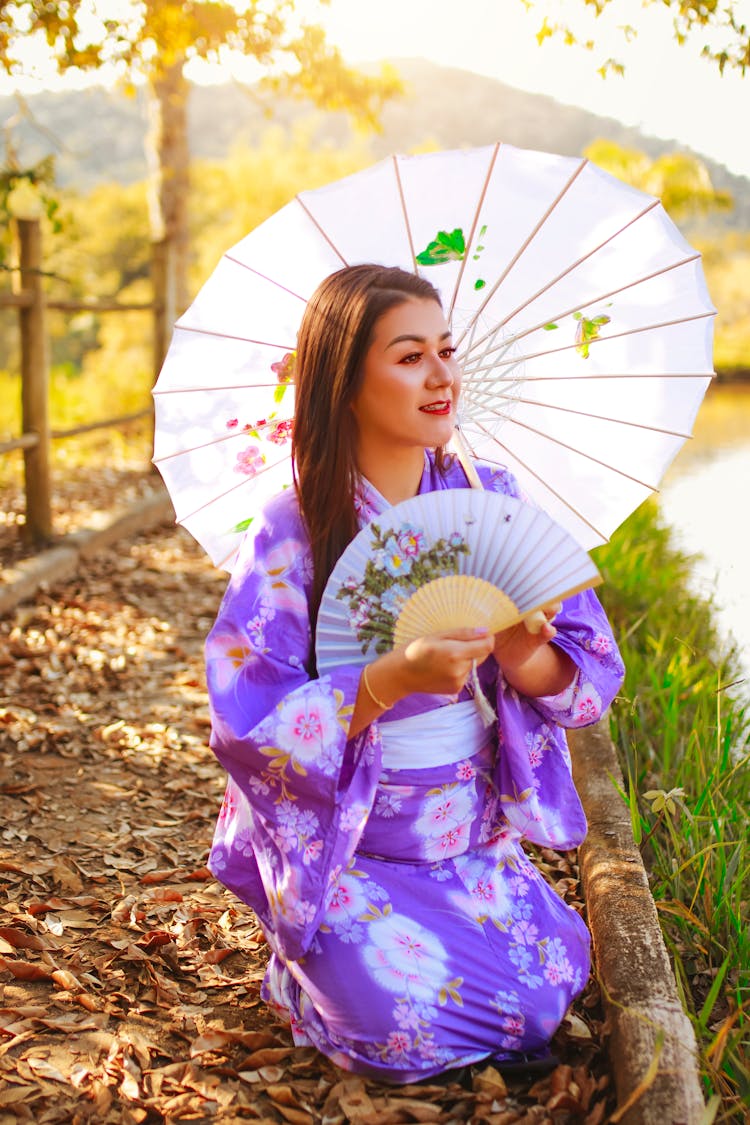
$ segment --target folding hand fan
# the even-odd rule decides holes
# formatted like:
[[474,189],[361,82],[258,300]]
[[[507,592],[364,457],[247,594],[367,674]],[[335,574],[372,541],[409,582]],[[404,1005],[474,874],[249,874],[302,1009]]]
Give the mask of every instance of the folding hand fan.
[[365,526],[342,554],[326,585],[319,611],[316,640],[317,665],[320,671],[342,664],[365,664],[376,655],[425,635],[461,627],[485,627],[496,633],[521,621],[541,607],[600,583],[600,573],[584,549],[543,511],[514,498],[483,491],[454,489],[421,495],[394,506]]

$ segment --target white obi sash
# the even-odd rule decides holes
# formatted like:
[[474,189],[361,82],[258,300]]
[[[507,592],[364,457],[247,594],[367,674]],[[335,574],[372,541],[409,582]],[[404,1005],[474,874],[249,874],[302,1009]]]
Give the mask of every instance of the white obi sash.
[[472,757],[492,740],[493,731],[487,727],[473,699],[433,709],[427,712],[396,720],[378,720],[382,746],[382,763],[384,769],[404,769],[427,768],[454,763]]

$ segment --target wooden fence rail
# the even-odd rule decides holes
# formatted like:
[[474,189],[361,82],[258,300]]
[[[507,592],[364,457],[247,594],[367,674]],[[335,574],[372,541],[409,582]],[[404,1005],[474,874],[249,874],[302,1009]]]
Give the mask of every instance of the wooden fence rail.
[[18,268],[14,275],[13,291],[0,293],[0,308],[18,309],[21,359],[20,363],[22,418],[20,435],[0,444],[0,455],[22,451],[24,459],[25,535],[34,546],[43,546],[54,538],[52,520],[51,442],[93,431],[125,425],[152,414],[151,406],[131,414],[94,421],[65,430],[52,430],[49,418],[49,360],[50,348],[47,324],[47,310],[70,312],[101,312],[152,311],[153,317],[155,376],[163,358],[163,311],[155,301],[144,303],[121,302],[115,299],[98,300],[94,299],[72,300],[50,298],[45,294],[41,226],[37,219],[17,219],[16,223],[18,248]]

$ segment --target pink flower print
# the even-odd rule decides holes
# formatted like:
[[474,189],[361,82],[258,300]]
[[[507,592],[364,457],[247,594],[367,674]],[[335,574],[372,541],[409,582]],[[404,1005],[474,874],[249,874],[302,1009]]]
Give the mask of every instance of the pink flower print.
[[254,651],[261,653],[265,652],[265,621],[260,615],[248,620],[246,627],[250,644]]
[[424,534],[420,531],[405,527],[397,534],[397,542],[401,553],[407,558],[416,558],[424,548]]
[[275,837],[275,841],[279,850],[286,854],[295,849],[298,841],[297,835],[294,829],[291,825],[281,825],[278,830]]
[[281,359],[271,364],[271,369],[276,376],[279,384],[288,384],[293,380],[296,355],[296,351],[285,353]]
[[522,944],[531,945],[536,942],[538,934],[538,927],[526,920],[521,920],[513,926],[511,932],[513,940]]
[[473,817],[473,788],[467,785],[463,786],[452,784],[430,794],[423,803],[421,813],[414,825],[416,831],[425,841],[425,858],[445,858],[456,855],[465,850]]
[[234,418],[226,421],[226,429],[235,429],[238,425],[238,418]]
[[258,446],[251,445],[237,453],[236,462],[234,469],[235,472],[251,477],[255,476],[265,462],[265,460]]
[[456,779],[463,781],[468,781],[473,780],[477,772],[469,760],[466,760],[458,763],[456,771]]
[[561,967],[558,963],[553,962],[545,966],[544,975],[548,982],[554,985],[561,984],[564,978]]
[[279,823],[295,827],[300,817],[300,812],[295,803],[289,799],[285,799],[279,802],[277,810],[277,816]]
[[392,1031],[388,1037],[386,1046],[393,1055],[402,1056],[411,1048],[411,1039],[404,1031]]
[[402,802],[400,798],[390,793],[382,793],[377,799],[374,810],[376,816],[381,816],[385,818],[391,818],[397,814],[401,808]]
[[237,811],[237,803],[234,795],[228,788],[225,792],[222,804],[218,816],[218,822],[224,823],[233,819]]
[[361,887],[360,881],[354,876],[344,874],[339,877],[334,884],[328,904],[325,916],[326,925],[334,926],[347,918],[354,919],[366,911],[367,907],[367,899]]
[[447,954],[437,936],[413,919],[399,913],[394,912],[378,918],[368,925],[368,944],[363,951],[364,961],[378,984],[390,991],[413,1000],[433,1001],[448,981]]
[[308,866],[319,858],[322,852],[323,844],[322,840],[314,840],[305,845],[303,852],[303,861],[304,865]]
[[473,897],[479,904],[488,905],[494,902],[495,898],[495,892],[491,879],[483,879],[479,878],[471,893]]
[[603,634],[596,634],[592,640],[590,646],[592,651],[601,654],[606,654],[610,652],[612,648],[612,644],[610,638]]
[[334,743],[343,733],[338,723],[334,702],[321,691],[300,696],[297,692],[279,705],[276,738],[278,748],[289,753],[297,762],[310,763],[320,756],[325,744]]
[[521,1038],[525,1029],[525,1021],[523,1015],[518,1014],[516,1015],[509,1015],[505,1016],[501,1023],[502,1028],[505,1033],[516,1038]]
[[349,617],[350,627],[356,632],[369,623],[370,617],[370,603],[365,598],[357,603],[353,611],[350,612]]
[[574,716],[577,726],[595,722],[600,718],[602,710],[601,699],[591,683],[584,683],[581,688],[574,707]]
[[527,896],[530,888],[528,880],[522,876],[513,876],[510,881],[512,893],[519,898],[523,898]]
[[272,443],[278,445],[284,445],[291,439],[293,424],[292,420],[285,420],[275,424],[270,430],[267,436],[267,440]]
[[355,512],[361,525],[367,523],[375,516],[376,512],[365,493],[357,490],[354,495],[353,500]]
[[530,733],[526,733],[526,738],[529,763],[533,769],[537,767],[541,764],[543,756],[543,747],[539,740]]
[[315,905],[306,900],[299,900],[294,906],[294,919],[297,924],[302,925],[312,922],[316,914],[316,910]]
[[400,1000],[395,1006],[393,1010],[393,1016],[399,1028],[406,1029],[418,1029],[420,1025],[420,1017],[412,1006]]
[[249,779],[249,784],[253,791],[257,795],[268,795],[270,792],[270,787],[267,783],[257,776],[251,775]]

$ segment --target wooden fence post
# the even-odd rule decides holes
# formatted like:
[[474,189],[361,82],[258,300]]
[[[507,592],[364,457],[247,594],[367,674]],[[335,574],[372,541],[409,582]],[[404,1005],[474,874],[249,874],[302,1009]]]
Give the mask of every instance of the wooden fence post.
[[22,431],[36,436],[37,440],[32,447],[24,449],[26,504],[26,537],[36,545],[41,545],[53,539],[50,470],[49,380],[49,363],[42,270],[41,226],[38,219],[17,219],[21,287],[30,297],[30,302],[19,310],[21,345],[22,411]]

